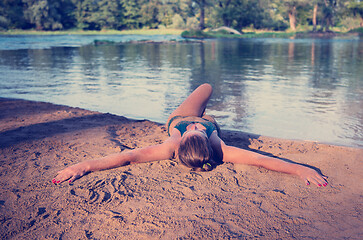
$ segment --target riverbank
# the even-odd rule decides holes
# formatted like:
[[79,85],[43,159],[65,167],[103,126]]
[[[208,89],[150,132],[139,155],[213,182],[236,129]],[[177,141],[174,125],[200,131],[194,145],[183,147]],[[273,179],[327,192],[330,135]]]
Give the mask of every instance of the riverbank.
[[116,30],[108,30],[94,31],[78,30],[56,31],[46,31],[26,30],[16,30],[0,31],[0,35],[182,35],[180,34],[184,31],[183,30],[177,29],[136,29],[134,30],[124,30],[120,31]]
[[223,239],[228,238],[251,239],[301,239],[305,238],[320,239],[358,239],[363,235],[362,177],[362,149],[349,148],[309,142],[278,139],[232,131],[224,131],[223,138],[229,144],[276,156],[316,167],[329,177],[327,187],[306,186],[296,177],[259,168],[240,165],[224,164],[207,173],[193,173],[176,162],[168,160],[131,166],[89,174],[71,184],[52,185],[51,181],[58,171],[71,164],[134,148],[160,143],[167,138],[164,125],[146,120],[134,120],[119,116],[46,103],[9,99],[0,99],[0,160],[1,164],[0,197],[1,220],[0,235],[2,239],[33,239],[38,238],[66,239],[70,238],[85,239],[116,239],[120,238],[137,239]]
[[290,38],[288,39],[303,38],[354,38],[359,37],[363,35],[363,27],[358,29],[347,32],[314,32],[310,31],[300,32],[286,32],[270,31],[248,32],[237,34],[223,30],[219,31],[211,31],[189,30],[185,31],[181,33],[181,37],[188,39],[204,39],[227,38],[235,39],[252,38]]
[[232,33],[224,30],[216,31],[182,30],[184,29],[144,29],[124,30],[120,31],[116,30],[106,30],[96,31],[78,30],[56,31],[19,30],[0,31],[0,35],[178,35],[187,38],[199,39],[218,38],[323,38],[346,37],[358,37],[363,35],[363,28],[359,28],[348,31],[322,32],[302,31],[304,32],[278,31],[253,31],[249,30],[240,34],[233,34]]

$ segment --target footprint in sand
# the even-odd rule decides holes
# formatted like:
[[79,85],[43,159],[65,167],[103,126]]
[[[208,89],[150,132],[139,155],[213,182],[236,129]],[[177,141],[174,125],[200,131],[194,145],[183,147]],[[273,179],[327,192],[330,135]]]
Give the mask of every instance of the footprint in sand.
[[83,187],[77,187],[79,188],[72,189],[70,190],[70,194],[76,197],[84,200],[88,202],[88,203],[92,203],[96,202],[99,198],[99,194],[92,189],[88,189]]
[[100,203],[108,203],[115,199],[119,200],[126,197],[132,196],[131,192],[121,183],[126,179],[126,175],[122,175],[121,177],[114,178],[110,180],[100,180],[91,182],[85,186],[81,186],[74,188],[70,190],[70,194],[73,196],[86,201],[91,204]]
[[29,228],[34,226],[37,222],[39,222],[43,219],[49,218],[50,214],[48,214],[45,207],[39,207],[37,210],[37,212],[35,216],[35,217],[28,218],[30,219],[30,221],[28,225]]

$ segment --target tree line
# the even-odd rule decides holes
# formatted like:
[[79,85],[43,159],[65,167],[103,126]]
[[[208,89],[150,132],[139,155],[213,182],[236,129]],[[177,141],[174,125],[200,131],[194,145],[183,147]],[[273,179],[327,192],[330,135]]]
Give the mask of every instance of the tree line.
[[148,29],[163,28],[196,29],[213,28],[225,26],[240,30],[247,27],[258,29],[283,30],[290,29],[295,32],[298,26],[309,27],[316,31],[328,31],[335,26],[343,26],[347,28],[353,28],[359,26],[363,27],[363,1],[359,0],[111,0],[0,0],[0,30],[19,29],[54,30],[67,30],[71,29],[94,30],[113,29],[117,30],[132,29]]

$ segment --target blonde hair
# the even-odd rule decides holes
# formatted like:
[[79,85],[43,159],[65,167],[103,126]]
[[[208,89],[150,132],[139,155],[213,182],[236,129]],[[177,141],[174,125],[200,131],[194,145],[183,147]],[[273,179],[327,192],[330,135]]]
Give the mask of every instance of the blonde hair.
[[209,171],[213,169],[212,163],[213,155],[213,150],[210,143],[208,138],[202,136],[196,135],[189,136],[185,136],[180,143],[178,151],[178,157],[181,162],[186,166],[192,168],[193,171]]

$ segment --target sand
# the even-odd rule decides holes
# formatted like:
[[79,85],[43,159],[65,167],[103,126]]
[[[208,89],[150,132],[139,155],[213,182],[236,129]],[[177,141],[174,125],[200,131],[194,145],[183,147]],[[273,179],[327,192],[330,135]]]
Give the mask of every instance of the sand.
[[222,136],[226,143],[314,166],[328,176],[329,185],[325,187],[307,186],[297,177],[250,166],[223,164],[210,172],[202,173],[191,172],[177,162],[168,160],[128,166],[110,170],[91,173],[70,184],[53,185],[51,181],[58,171],[72,164],[126,150],[158,143],[168,138],[164,126],[159,123],[128,119],[124,117],[45,103],[10,99],[0,99],[0,239],[7,239],[363,239],[362,205],[363,181],[363,149],[358,149],[301,141],[286,140],[254,135],[242,132],[224,131]]

